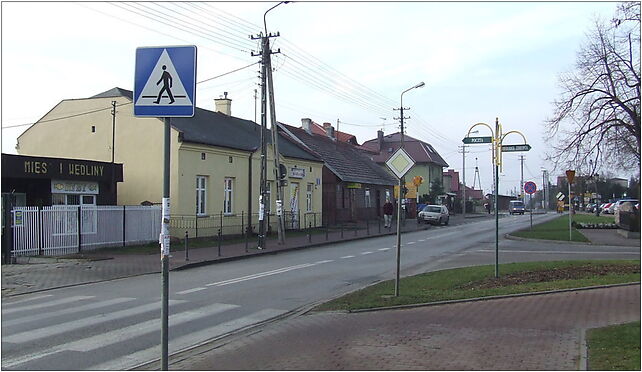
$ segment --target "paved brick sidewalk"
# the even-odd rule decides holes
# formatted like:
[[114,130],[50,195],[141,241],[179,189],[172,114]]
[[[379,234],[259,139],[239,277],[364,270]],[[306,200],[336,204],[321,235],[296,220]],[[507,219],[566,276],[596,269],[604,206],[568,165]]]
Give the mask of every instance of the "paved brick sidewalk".
[[433,306],[401,310],[391,310],[363,313],[314,313],[266,325],[261,331],[227,340],[213,350],[197,353],[198,349],[171,360],[170,369],[179,370],[576,370],[580,368],[581,336],[584,329],[640,320],[640,285],[628,286]]

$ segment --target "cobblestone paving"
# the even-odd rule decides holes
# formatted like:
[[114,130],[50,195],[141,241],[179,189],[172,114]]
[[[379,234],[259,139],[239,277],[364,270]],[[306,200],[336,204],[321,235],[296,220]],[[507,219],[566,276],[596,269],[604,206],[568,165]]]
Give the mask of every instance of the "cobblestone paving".
[[208,352],[189,356],[180,362],[170,365],[170,369],[187,370],[574,370],[579,369],[581,333],[583,329],[640,320],[640,285],[630,286],[444,305],[401,310],[391,310],[353,314],[330,312],[305,315],[266,326],[260,332],[234,339],[230,342]]

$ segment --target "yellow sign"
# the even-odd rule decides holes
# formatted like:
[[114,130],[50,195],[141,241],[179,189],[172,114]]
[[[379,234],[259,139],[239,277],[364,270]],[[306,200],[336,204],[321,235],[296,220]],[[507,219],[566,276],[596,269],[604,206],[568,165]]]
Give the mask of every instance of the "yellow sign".
[[415,176],[412,181],[415,186],[417,187],[423,183],[423,177],[419,176]]
[[[406,184],[407,192],[404,197],[404,198],[415,199],[417,196],[417,186],[416,186],[411,182],[407,182]],[[398,199],[399,191],[399,186],[394,186],[394,197]]]

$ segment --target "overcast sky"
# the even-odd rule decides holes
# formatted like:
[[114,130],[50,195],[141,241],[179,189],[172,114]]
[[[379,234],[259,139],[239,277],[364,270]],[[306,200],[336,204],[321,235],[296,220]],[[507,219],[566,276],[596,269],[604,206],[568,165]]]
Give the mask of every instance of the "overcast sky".
[[[533,150],[526,153],[505,153],[499,191],[506,195],[519,187],[520,173],[519,155],[525,155],[524,180],[542,184],[542,169],[553,170],[545,160],[544,121],[552,112],[551,102],[559,96],[558,75],[573,68],[576,52],[595,18],[612,19],[617,4],[613,2],[468,2],[458,3],[297,2],[281,5],[267,14],[268,31],[280,33],[281,37],[271,39],[274,49],[282,49],[273,58],[277,120],[297,127],[306,116],[317,122],[339,123],[339,130],[356,134],[359,143],[375,138],[377,130],[383,127],[386,134],[397,132],[400,101],[401,92],[424,80],[425,87],[404,93],[407,134],[432,144],[454,170],[462,170],[461,140],[473,124],[483,122],[493,126],[497,116],[505,132],[516,129],[524,134]],[[152,3],[2,2],[2,153],[15,153],[16,137],[63,99],[88,97],[115,87],[133,90],[135,50],[139,46],[194,45],[198,47],[197,82],[258,62],[250,53],[258,50],[257,42],[247,37],[263,30],[263,13],[277,2],[215,3]],[[213,100],[227,92],[232,101],[232,116],[255,120],[254,90],[258,88],[258,64],[238,71],[197,85],[197,107],[213,109]],[[482,189],[490,193],[492,180],[491,153],[488,145],[469,146],[466,161],[466,185],[472,185],[477,157]],[[521,143],[521,136],[509,135],[504,144]],[[490,136],[490,131],[481,127],[478,136]],[[562,170],[550,174],[552,183]],[[628,178],[628,172],[615,173]]]

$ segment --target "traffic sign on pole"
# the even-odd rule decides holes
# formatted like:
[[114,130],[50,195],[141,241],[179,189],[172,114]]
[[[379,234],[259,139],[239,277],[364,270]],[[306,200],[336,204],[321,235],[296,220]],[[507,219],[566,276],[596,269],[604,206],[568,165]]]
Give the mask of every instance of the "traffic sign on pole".
[[531,181],[529,181],[524,184],[524,191],[529,194],[532,194],[536,192],[537,188],[535,183]]
[[522,144],[520,145],[502,145],[501,148],[501,152],[516,152],[529,151],[531,148],[531,146],[527,144]]
[[490,136],[485,136],[481,137],[466,137],[461,141],[465,144],[475,144],[492,143],[492,137]]
[[195,104],[196,66],[196,46],[166,46],[162,47],[141,47],[136,49],[135,75],[133,100],[134,104],[134,115],[142,117],[193,117]]

